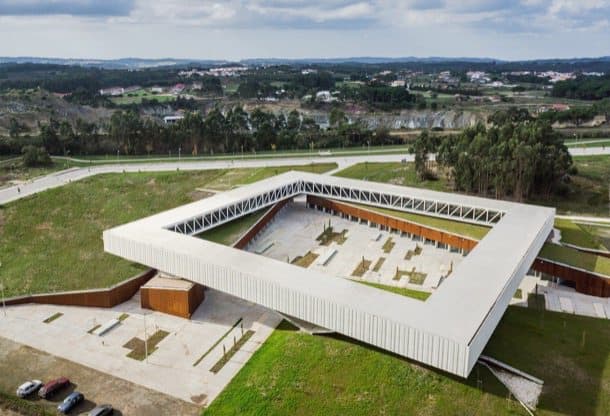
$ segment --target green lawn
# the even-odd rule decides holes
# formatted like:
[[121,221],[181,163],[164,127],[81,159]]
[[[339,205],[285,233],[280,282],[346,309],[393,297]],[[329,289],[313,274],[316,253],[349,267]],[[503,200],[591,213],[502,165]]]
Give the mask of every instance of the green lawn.
[[[64,290],[108,287],[142,271],[143,267],[103,252],[102,233],[105,229],[190,202],[200,197],[197,188],[208,188],[210,184],[217,183],[228,175],[237,178],[243,184],[287,171],[291,167],[280,167],[251,170],[245,169],[188,172],[136,173],[99,175],[40,193],[0,207],[0,259],[2,263],[0,274],[6,286],[6,296]],[[335,164],[315,165],[314,170],[328,170],[334,168]]]
[[373,211],[403,219],[426,226],[446,231],[452,233],[479,240],[485,237],[490,228],[483,226],[438,218],[429,216],[410,213],[360,204],[351,204]]
[[559,229],[561,233],[561,240],[562,242],[586,248],[604,250],[608,249],[604,244],[603,240],[597,236],[595,230],[593,230],[588,226],[581,225],[570,220],[557,218],[555,221],[555,228]]
[[354,279],[353,281],[360,283],[383,290],[387,291],[404,296],[424,301],[431,295],[431,293],[422,291],[415,290],[407,288],[393,286],[357,280]]
[[337,176],[355,179],[361,179],[378,182],[417,187],[441,191],[448,190],[448,184],[442,179],[434,181],[419,181],[416,175],[413,163],[384,162],[382,163],[370,163],[366,162],[351,166],[335,174]]
[[608,258],[578,251],[578,250],[563,246],[547,243],[544,246],[539,255],[542,258],[572,266],[586,270],[602,274],[610,277],[610,258]]
[[[579,174],[571,176],[571,181],[568,187],[568,191],[565,195],[554,196],[550,199],[541,199],[533,196],[526,202],[556,207],[559,214],[603,215],[608,216],[610,173],[610,156],[597,156],[575,157],[574,162]],[[451,184],[444,178],[432,181],[420,181],[416,176],[413,163],[404,163],[393,162],[389,163],[362,163],[354,165],[335,174],[337,176],[394,184],[423,188],[440,191],[452,192]]]
[[200,238],[217,243],[229,246],[233,245],[240,237],[262,217],[267,210],[267,208],[265,208],[230,222],[217,227],[198,235]]
[[153,94],[150,90],[141,89],[139,90],[125,94],[119,97],[115,97],[109,98],[112,102],[119,105],[136,104],[140,104],[143,99],[152,100],[154,99],[161,103],[168,102],[176,100],[176,96],[171,94],[163,93],[165,94]]
[[[508,392],[485,368],[477,366],[466,380],[414,364],[407,360],[340,336],[312,336],[297,331],[283,322],[212,404],[203,413],[207,415],[397,415],[525,415],[524,410],[513,400],[507,401]],[[483,353],[544,379],[545,383],[537,415],[610,415],[610,325],[604,320],[510,306]],[[482,381],[477,389],[477,377]]]
[[532,197],[531,202],[556,207],[559,214],[589,215],[598,216],[608,216],[610,173],[610,156],[589,156],[585,157],[575,157],[574,162],[578,171],[577,175],[571,177],[571,182],[569,188],[569,192],[563,196],[556,196],[549,200],[540,200]]

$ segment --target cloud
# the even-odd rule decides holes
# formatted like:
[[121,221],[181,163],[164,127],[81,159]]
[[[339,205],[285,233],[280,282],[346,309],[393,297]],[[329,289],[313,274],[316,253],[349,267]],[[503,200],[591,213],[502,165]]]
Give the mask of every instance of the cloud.
[[124,16],[129,14],[133,9],[135,4],[134,0],[30,0],[0,0],[0,16],[32,16],[55,15],[90,16],[98,17],[109,16]]

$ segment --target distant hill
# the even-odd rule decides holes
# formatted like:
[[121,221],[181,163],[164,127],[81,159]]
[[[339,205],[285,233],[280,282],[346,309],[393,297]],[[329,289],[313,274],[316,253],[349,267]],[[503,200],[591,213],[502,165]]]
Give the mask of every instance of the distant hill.
[[221,60],[164,58],[158,59],[135,58],[105,59],[81,59],[30,57],[0,57],[0,64],[7,63],[25,63],[78,66],[93,68],[116,69],[136,69],[170,67],[183,68],[196,66],[201,67],[213,67],[236,64],[253,66],[276,65],[295,65],[299,66],[316,65],[394,65],[421,66],[425,67],[444,68],[458,67],[462,69],[470,66],[474,69],[490,67],[492,65],[508,70],[530,69],[535,70],[551,69],[562,70],[593,70],[610,68],[610,56],[560,59],[547,59],[512,61],[500,60],[492,58],[454,57],[368,57],[325,58],[300,58],[296,59],[282,58],[254,58],[237,61]]

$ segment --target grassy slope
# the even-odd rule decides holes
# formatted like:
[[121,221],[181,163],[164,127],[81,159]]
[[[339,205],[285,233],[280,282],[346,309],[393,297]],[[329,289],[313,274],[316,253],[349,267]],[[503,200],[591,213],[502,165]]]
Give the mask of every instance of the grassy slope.
[[362,205],[362,207],[373,211],[392,216],[405,219],[412,222],[453,233],[479,240],[485,237],[490,228],[482,226],[439,218],[403,212],[394,210]]
[[608,276],[610,276],[610,258],[603,257],[581,252],[571,248],[547,243],[544,246],[539,255],[543,258],[598,273]]
[[582,226],[570,220],[564,219],[555,219],[555,227],[559,229],[561,233],[561,240],[562,242],[586,248],[604,250],[608,249],[603,243],[596,233],[586,226]]
[[[606,258],[578,252],[572,249],[546,244],[542,257],[610,276],[610,260]],[[418,223],[479,240],[483,238],[488,230],[484,227],[426,216],[367,206],[365,208],[406,219]],[[606,246],[601,245],[600,238],[594,227],[582,227],[568,220],[557,219],[555,224],[562,232],[562,241],[568,243],[591,248],[602,249]],[[370,163],[368,167],[368,172],[375,172],[373,176],[381,182],[399,183],[414,186],[410,181],[414,180],[416,185],[427,187],[427,182],[417,182],[415,176],[406,175],[405,172],[409,171],[411,164],[389,163]],[[580,175],[586,175],[597,178],[597,184],[604,180],[605,175],[610,176],[610,158],[605,157],[577,158],[577,163],[584,161],[584,168],[579,164]],[[337,173],[336,176],[345,176],[353,178],[362,178],[365,173],[364,164],[359,164]],[[440,181],[436,181],[431,189],[439,190]],[[441,191],[445,188],[447,184],[443,184]]]
[[250,214],[205,232],[199,235],[200,238],[220,244],[229,246],[234,244],[238,240],[240,236],[258,221],[268,209],[263,209]]
[[[558,213],[608,216],[608,185],[610,181],[610,156],[588,156],[574,158],[574,163],[578,170],[578,174],[572,177],[572,181],[569,192],[564,196],[556,196],[549,200],[541,200],[534,197],[528,202],[558,207]],[[335,174],[338,176],[382,182],[423,188],[442,191],[452,191],[450,184],[444,179],[420,182],[416,176],[413,163],[361,163],[350,167]]]
[[424,301],[432,294],[430,293],[401,287],[397,287],[388,285],[369,282],[358,280],[353,279],[353,281],[360,283],[386,291]]
[[399,185],[410,186],[429,189],[443,191],[448,189],[448,184],[443,180],[420,182],[417,178],[413,163],[383,162],[385,163],[362,163],[351,166],[335,174],[337,176],[356,179],[362,179],[377,182],[389,183]]
[[[345,415],[399,414],[418,415],[521,415],[526,414],[514,400],[506,401],[507,391],[483,368],[476,367],[467,381],[413,364],[406,360],[339,336],[312,336],[297,332],[283,323],[248,362],[229,385],[203,414],[208,415]],[[510,307],[499,325],[486,349],[485,353],[544,379],[545,383],[537,415],[607,415],[610,411],[610,326],[603,320],[514,307]],[[477,373],[482,382],[482,391],[477,388]],[[582,332],[587,340],[582,348]]]
[[[141,271],[142,267],[103,252],[102,230],[190,202],[196,188],[206,187],[221,180],[225,175],[231,175],[235,185],[246,183],[286,171],[289,167],[257,169],[255,174],[249,169],[222,171],[110,174],[97,176],[54,189],[11,203],[0,209],[0,260],[2,264],[0,270],[6,286],[6,296],[51,291],[106,287],[121,281]],[[334,163],[315,168],[321,170],[334,169]]]

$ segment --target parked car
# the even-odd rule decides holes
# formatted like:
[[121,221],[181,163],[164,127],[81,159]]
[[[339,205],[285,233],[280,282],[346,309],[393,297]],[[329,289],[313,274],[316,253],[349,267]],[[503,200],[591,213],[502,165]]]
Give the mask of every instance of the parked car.
[[74,391],[64,399],[64,401],[58,405],[57,410],[62,413],[66,414],[69,412],[80,403],[84,400],[84,396],[81,392]]
[[41,388],[43,384],[42,381],[38,380],[32,380],[26,382],[19,386],[16,392],[16,395],[21,398],[24,398],[37,391]]
[[63,388],[69,385],[70,383],[69,379],[65,377],[60,377],[50,381],[46,383],[39,389],[38,393],[41,398],[45,399]]
[[96,407],[89,412],[89,416],[105,416],[112,415],[114,411],[114,410],[112,406],[108,404],[104,404]]

